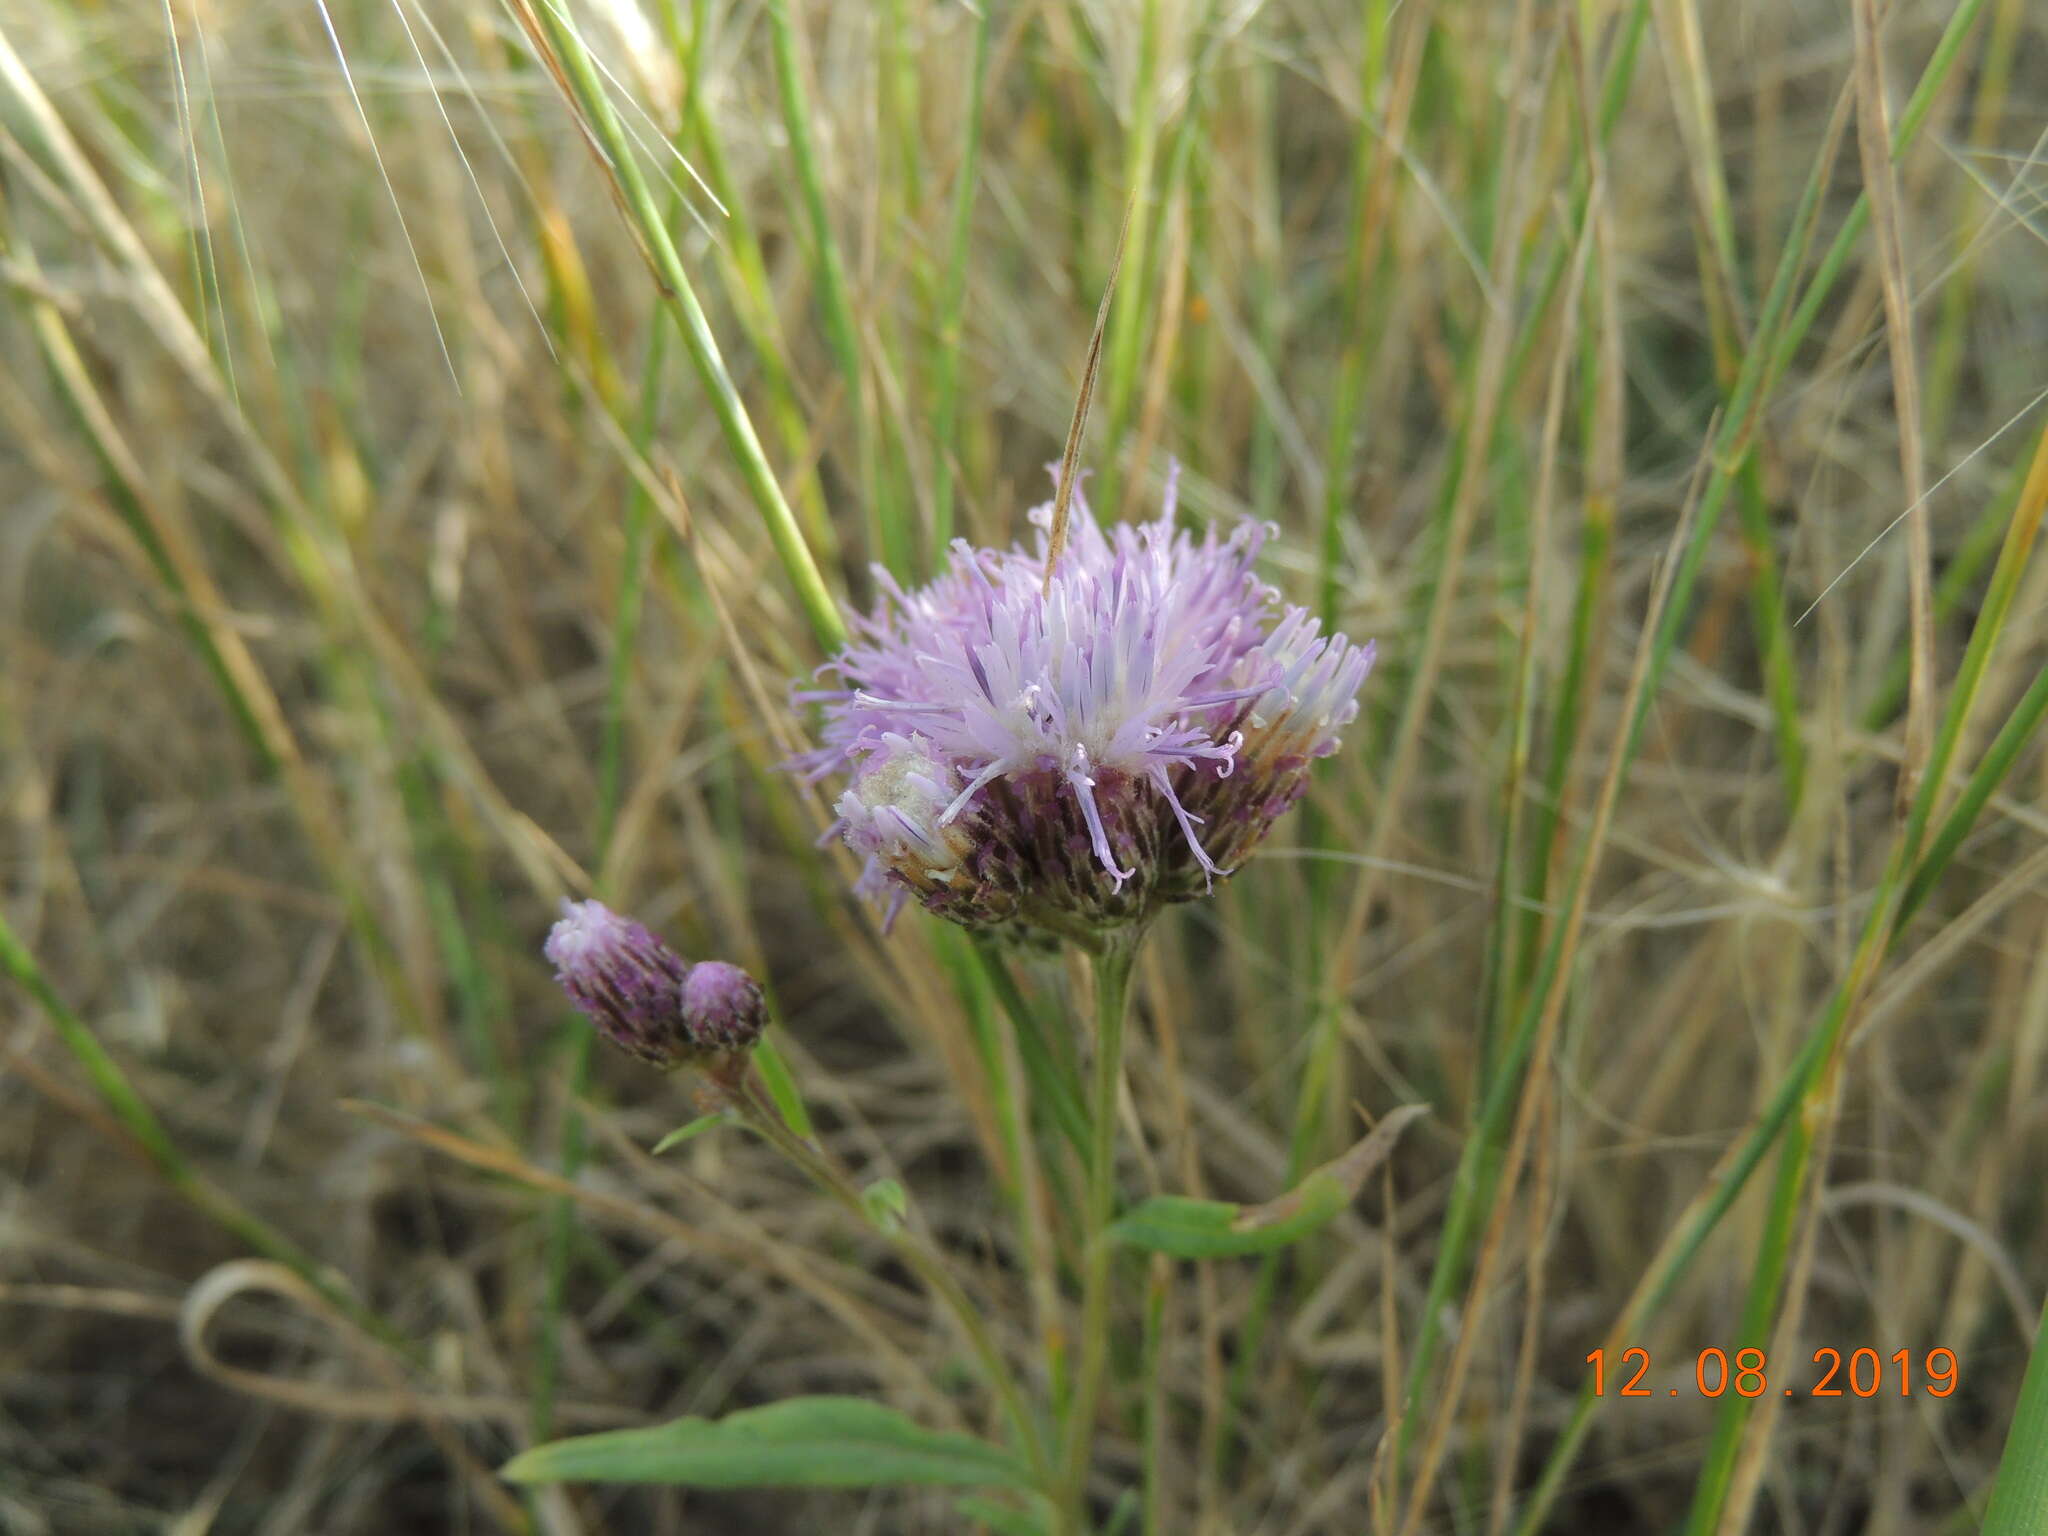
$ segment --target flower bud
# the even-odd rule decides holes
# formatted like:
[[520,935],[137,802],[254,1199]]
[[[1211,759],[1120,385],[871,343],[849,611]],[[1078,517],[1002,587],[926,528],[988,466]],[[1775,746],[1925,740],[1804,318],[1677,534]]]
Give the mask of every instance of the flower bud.
[[730,963],[713,960],[692,965],[681,987],[681,1005],[686,1028],[701,1047],[728,1053],[744,1053],[758,1041],[768,1021],[763,990],[747,972]]
[[614,912],[596,900],[563,903],[561,919],[552,926],[543,953],[556,966],[556,979],[574,1003],[613,1044],[646,1062],[668,1070],[687,1064],[714,1069],[735,1063],[755,1044],[766,1022],[761,988],[740,968],[715,960],[693,965],[639,923]]

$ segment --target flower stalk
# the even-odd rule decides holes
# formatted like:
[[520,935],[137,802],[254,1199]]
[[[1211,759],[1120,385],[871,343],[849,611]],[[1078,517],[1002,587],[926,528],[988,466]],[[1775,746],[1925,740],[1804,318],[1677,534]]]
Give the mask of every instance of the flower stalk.
[[1143,929],[1124,930],[1091,957],[1094,987],[1095,1049],[1089,1104],[1089,1141],[1082,1232],[1083,1268],[1078,1367],[1066,1417],[1063,1490],[1071,1531],[1085,1531],[1086,1486],[1094,1426],[1108,1363],[1113,1249],[1106,1233],[1114,1217],[1117,1106],[1131,975]]
[[1016,1377],[972,1301],[931,1244],[901,1222],[884,1220],[864,1202],[858,1182],[818,1141],[794,1129],[778,1105],[778,1096],[753,1059],[767,1025],[766,997],[757,981],[739,967],[716,959],[690,963],[643,925],[594,901],[565,902],[543,948],[564,991],[600,1034],[625,1053],[661,1070],[696,1069],[708,1086],[709,1097],[770,1143],[827,1195],[892,1244],[899,1256],[956,1321],[994,1390],[1030,1463],[1049,1487],[1051,1471],[1041,1437]]
[[748,1066],[730,1073],[715,1075],[712,1080],[730,1109],[797,1167],[817,1188],[890,1243],[899,1257],[955,1321],[998,1399],[1026,1457],[1041,1478],[1049,1481],[1050,1469],[1042,1436],[1015,1374],[991,1335],[984,1317],[939,1253],[906,1223],[880,1221],[864,1200],[855,1177],[817,1141],[799,1135],[783,1120],[759,1074]]

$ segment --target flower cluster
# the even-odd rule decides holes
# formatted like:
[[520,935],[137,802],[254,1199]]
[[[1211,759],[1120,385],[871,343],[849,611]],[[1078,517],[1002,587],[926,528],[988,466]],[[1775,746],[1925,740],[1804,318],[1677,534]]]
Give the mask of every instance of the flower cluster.
[[766,1025],[765,1001],[759,985],[743,970],[720,960],[690,964],[642,925],[590,900],[562,903],[562,915],[548,935],[542,952],[556,968],[556,979],[574,1003],[612,1043],[650,1064],[667,1069],[687,1064],[713,1066],[737,1062],[753,1047]]
[[1372,661],[1372,648],[1327,634],[1301,608],[1284,608],[1252,569],[1268,530],[1254,523],[1197,538],[1175,528],[1172,478],[1158,519],[1103,532],[1076,490],[1068,545],[1045,582],[1050,503],[1030,514],[1041,530],[1034,549],[978,550],[956,541],[947,569],[928,585],[908,592],[881,573],[884,597],[876,612],[856,621],[853,641],[822,671],[841,685],[798,695],[822,706],[822,746],[799,761],[814,778],[847,772],[835,830],[866,862],[862,888],[888,901],[890,916],[912,895],[933,912],[975,928],[1035,929],[1093,942],[1107,930],[1149,918],[1162,904],[1194,898],[1234,869],[1305,790],[1310,762],[1334,751]]

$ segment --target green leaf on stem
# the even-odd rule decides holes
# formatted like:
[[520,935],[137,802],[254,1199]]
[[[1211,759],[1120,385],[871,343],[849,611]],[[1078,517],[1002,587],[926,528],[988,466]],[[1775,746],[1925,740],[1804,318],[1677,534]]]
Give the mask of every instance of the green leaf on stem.
[[975,1496],[957,1500],[956,1508],[962,1517],[986,1527],[998,1536],[1049,1536],[1052,1526],[1043,1499],[1038,1500],[1033,1508],[1018,1508]]
[[888,1406],[848,1396],[808,1396],[711,1419],[688,1417],[659,1426],[605,1432],[555,1441],[523,1452],[504,1467],[500,1475],[513,1482],[627,1482],[723,1488],[768,1486],[813,1487],[942,1486],[1032,1488],[1029,1467],[1006,1450],[968,1435],[927,1429]]
[[879,1229],[889,1233],[900,1229],[908,1210],[907,1194],[900,1183],[892,1179],[880,1179],[866,1186],[861,1193],[861,1203],[869,1219]]
[[721,1111],[701,1116],[667,1133],[652,1149],[653,1155],[659,1155],[691,1140],[707,1131],[734,1122],[731,1116]]
[[775,1032],[771,1031],[760,1039],[754,1051],[753,1062],[784,1121],[800,1138],[814,1135],[814,1128],[795,1078],[776,1045]]
[[1429,1106],[1415,1103],[1390,1112],[1371,1133],[1343,1154],[1308,1174],[1294,1189],[1273,1201],[1253,1206],[1175,1196],[1152,1197],[1133,1208],[1108,1229],[1113,1238],[1133,1246],[1177,1258],[1196,1259],[1237,1257],[1275,1252],[1326,1225],[1355,1198],[1367,1176],[1385,1159],[1408,1124],[1429,1112]]

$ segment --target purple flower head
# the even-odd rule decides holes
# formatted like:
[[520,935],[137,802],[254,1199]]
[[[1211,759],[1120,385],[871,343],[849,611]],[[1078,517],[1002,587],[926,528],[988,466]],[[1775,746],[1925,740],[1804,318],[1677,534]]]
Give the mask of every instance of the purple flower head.
[[1175,530],[1173,476],[1158,519],[1100,529],[1076,490],[1068,544],[1043,592],[1050,503],[1035,510],[1036,550],[977,550],[957,540],[945,572],[913,592],[878,572],[885,598],[824,671],[844,686],[799,694],[822,705],[822,746],[799,761],[814,778],[846,772],[836,831],[868,861],[860,885],[896,909],[912,894],[933,912],[974,927],[1029,927],[1087,938],[1201,894],[1234,869],[1305,789],[1309,762],[1336,749],[1373,651],[1329,634],[1300,608],[1278,609],[1277,595],[1252,570],[1268,530],[1246,523],[1224,538]]
[[542,949],[555,968],[557,981],[575,1004],[611,1042],[640,1059],[666,1069],[688,1064],[704,1065],[745,1053],[758,1038],[766,1019],[760,989],[744,971],[718,960],[691,965],[640,923],[615,913],[599,901],[566,902]]

